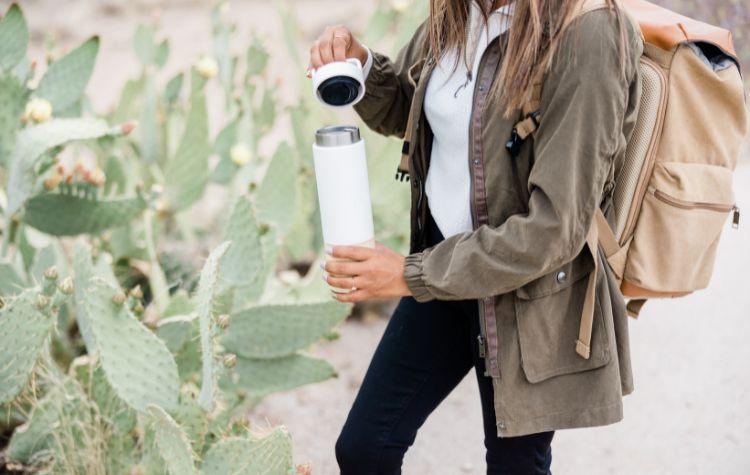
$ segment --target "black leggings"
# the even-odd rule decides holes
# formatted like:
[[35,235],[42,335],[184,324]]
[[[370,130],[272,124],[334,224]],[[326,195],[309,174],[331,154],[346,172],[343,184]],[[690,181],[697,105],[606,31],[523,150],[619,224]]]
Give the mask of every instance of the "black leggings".
[[[336,455],[342,474],[400,474],[404,454],[414,442],[417,432],[429,415],[474,366],[478,379],[484,424],[487,474],[533,475],[550,473],[552,431],[519,437],[500,438],[496,434],[492,379],[484,375],[484,360],[478,356],[478,340],[479,326],[477,300],[416,302],[412,297],[404,297],[399,302],[379,343],[336,445]],[[428,246],[438,242],[444,238],[430,216],[428,220]],[[450,437],[450,427],[444,427],[446,437]]]

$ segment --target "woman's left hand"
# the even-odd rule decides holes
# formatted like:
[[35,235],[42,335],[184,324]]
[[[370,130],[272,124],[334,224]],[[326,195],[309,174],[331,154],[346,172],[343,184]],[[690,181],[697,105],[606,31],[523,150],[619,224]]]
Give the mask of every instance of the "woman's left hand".
[[[334,287],[351,289],[353,287],[357,289],[347,293],[332,292],[335,299],[341,302],[357,302],[372,299],[396,298],[412,294],[404,278],[404,267],[405,257],[377,241],[374,249],[362,246],[334,246],[331,253],[332,257],[337,258],[350,259],[346,261],[328,261],[323,268],[327,273],[324,278],[328,284]],[[339,276],[334,277],[329,274]]]

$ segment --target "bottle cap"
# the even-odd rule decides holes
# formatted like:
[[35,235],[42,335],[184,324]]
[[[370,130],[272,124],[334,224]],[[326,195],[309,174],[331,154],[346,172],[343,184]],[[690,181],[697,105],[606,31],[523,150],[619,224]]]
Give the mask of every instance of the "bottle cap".
[[318,146],[325,147],[331,147],[349,145],[360,141],[361,140],[359,128],[353,125],[338,125],[336,126],[329,126],[319,129],[315,133],[315,142]]

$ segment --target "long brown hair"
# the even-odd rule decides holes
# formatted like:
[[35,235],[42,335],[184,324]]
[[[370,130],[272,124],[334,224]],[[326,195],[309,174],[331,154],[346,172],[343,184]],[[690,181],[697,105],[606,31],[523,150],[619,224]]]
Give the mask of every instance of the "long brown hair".
[[[549,68],[562,37],[581,4],[585,0],[514,0],[513,13],[508,30],[507,44],[501,69],[489,93],[506,106],[505,115],[510,115],[515,110],[523,108],[531,99],[533,86]],[[496,0],[430,0],[430,15],[428,27],[428,40],[425,44],[426,52],[437,62],[448,49],[459,48],[454,71],[460,57],[466,59],[466,32],[468,27],[471,1],[478,5],[486,25],[490,10],[498,4],[509,3]],[[622,14],[616,4],[616,0],[605,0],[614,13],[620,33],[621,66],[624,72],[626,42]]]

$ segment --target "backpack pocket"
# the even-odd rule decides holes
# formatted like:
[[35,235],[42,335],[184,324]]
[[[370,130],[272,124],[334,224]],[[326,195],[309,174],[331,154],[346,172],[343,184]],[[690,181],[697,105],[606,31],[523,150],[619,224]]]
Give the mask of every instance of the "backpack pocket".
[[[533,384],[555,376],[594,369],[606,365],[610,360],[609,343],[600,299],[609,294],[601,292],[601,282],[597,282],[597,296],[595,305],[590,357],[585,359],[578,355],[575,350],[589,275],[594,271],[593,258],[586,248],[577,258],[554,271],[516,290],[514,300],[522,367],[527,380]],[[603,271],[599,277],[605,279]]]
[[623,292],[630,297],[679,296],[704,288],[708,285],[713,269],[719,238],[728,217],[736,208],[732,188],[732,170],[721,166],[691,163],[661,162],[656,165],[644,198],[629,252],[624,275]]

